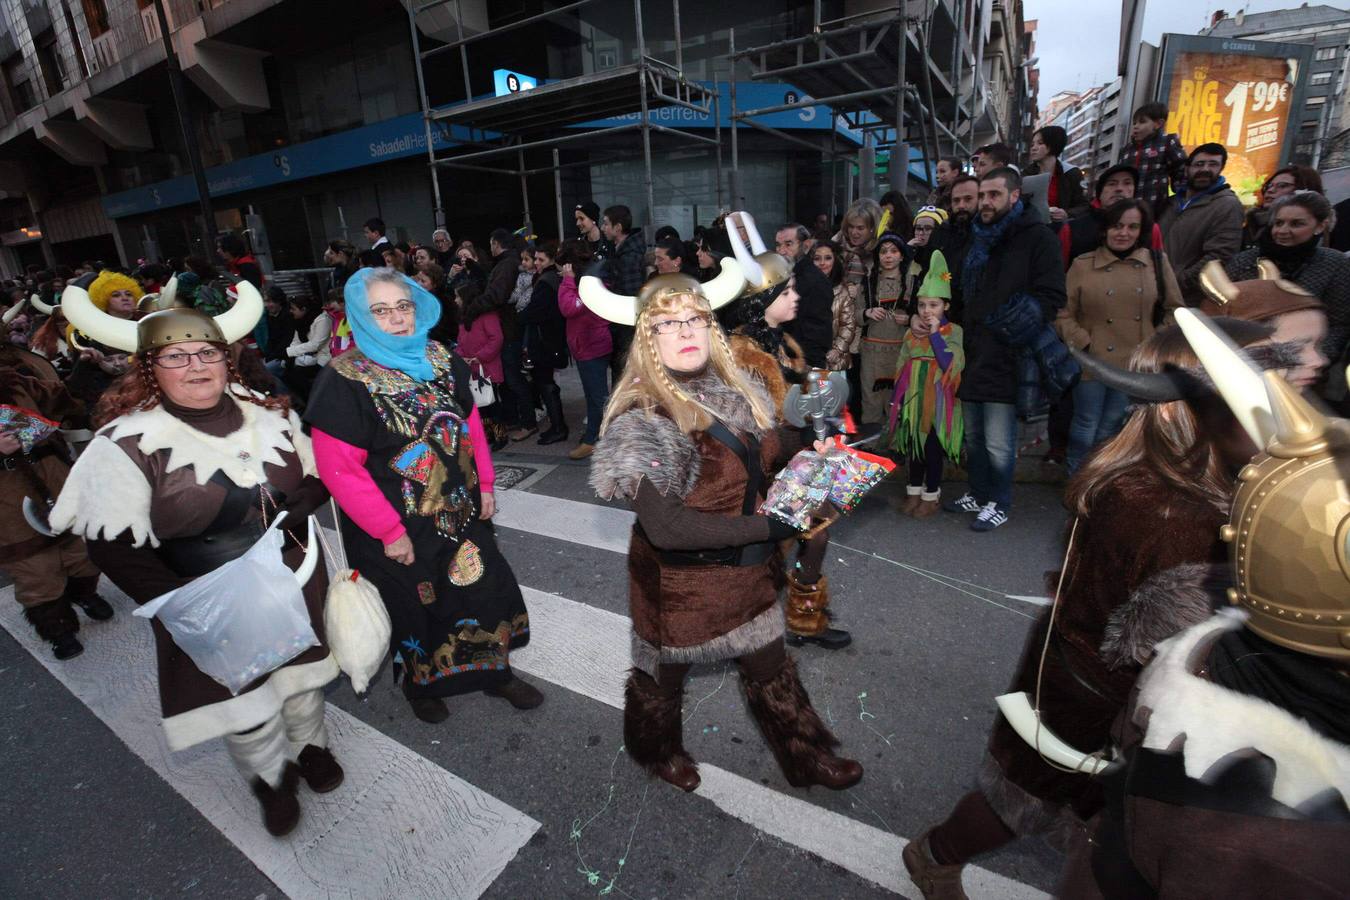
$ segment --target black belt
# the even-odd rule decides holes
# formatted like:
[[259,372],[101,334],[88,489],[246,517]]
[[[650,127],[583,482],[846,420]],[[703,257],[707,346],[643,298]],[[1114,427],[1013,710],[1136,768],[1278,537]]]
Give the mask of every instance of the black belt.
[[[743,546],[700,551],[680,551],[655,549],[661,563],[672,566],[713,566],[746,567],[757,566],[766,562],[772,557],[778,546],[777,542],[771,541],[748,544]],[[639,523],[635,526],[639,534],[650,544]]]

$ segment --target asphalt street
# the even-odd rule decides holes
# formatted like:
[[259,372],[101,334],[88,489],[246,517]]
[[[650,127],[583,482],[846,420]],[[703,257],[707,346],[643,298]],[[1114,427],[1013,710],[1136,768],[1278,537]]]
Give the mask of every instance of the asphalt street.
[[[794,650],[808,691],[844,745],[867,769],[861,785],[842,793],[788,787],[744,708],[733,665],[698,668],[685,694],[685,745],[706,768],[704,793],[686,795],[641,773],[624,755],[616,690],[626,663],[622,633],[627,609],[622,508],[601,508],[587,485],[588,464],[563,457],[572,442],[541,449],[529,440],[501,454],[503,521],[497,536],[532,606],[534,636],[517,667],[547,695],[543,708],[525,713],[482,695],[453,699],[451,720],[437,727],[414,720],[385,672],[362,698],[342,678],[328,690],[329,704],[384,736],[379,754],[408,751],[521,814],[528,837],[483,879],[486,897],[881,897],[914,893],[902,871],[898,851],[972,787],[999,694],[1005,689],[1043,594],[1044,573],[1059,564],[1064,517],[1056,487],[1018,484],[1010,524],[989,535],[971,533],[965,516],[943,514],[921,522],[903,518],[893,509],[904,494],[898,479],[887,482],[833,531],[827,566],[837,624],[854,632],[853,646],[835,653],[811,647]],[[359,872],[338,887],[286,873],[211,810],[202,811],[179,782],[219,747],[177,765],[131,749],[115,703],[55,677],[40,648],[0,633],[0,728],[4,733],[0,896],[196,897],[370,896]],[[1032,895],[1053,889],[1058,858],[1040,843],[1028,840],[980,861],[985,872],[971,896]],[[357,807],[352,853],[372,852],[390,833],[407,834],[426,812],[391,805]],[[153,659],[127,656],[99,639],[105,625],[86,623],[82,673],[107,665],[110,694],[126,679],[118,665],[153,669]],[[439,890],[445,896],[473,895],[449,876]],[[392,870],[426,864],[414,851]],[[245,786],[239,781],[240,809],[253,816]],[[121,597],[118,619],[130,613]]]

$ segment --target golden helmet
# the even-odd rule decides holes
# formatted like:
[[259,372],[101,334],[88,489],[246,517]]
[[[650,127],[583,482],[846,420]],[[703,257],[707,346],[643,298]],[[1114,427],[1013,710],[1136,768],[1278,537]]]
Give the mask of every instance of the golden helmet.
[[1246,626],[1265,639],[1303,653],[1350,663],[1350,420],[1330,418],[1319,411],[1277,372],[1257,373],[1233,348],[1220,339],[1203,316],[1190,310],[1177,310],[1178,321],[1218,389],[1258,445],[1265,448],[1240,473],[1230,521],[1220,533],[1229,544],[1235,584],[1228,592],[1229,601],[1250,614]]
[[[767,250],[753,218],[747,211],[729,213],[725,218],[724,225],[737,260],[744,274],[746,282],[744,295],[749,296],[775,287],[788,281],[793,276],[793,263],[780,254]],[[736,222],[738,217],[751,247],[746,246]]]

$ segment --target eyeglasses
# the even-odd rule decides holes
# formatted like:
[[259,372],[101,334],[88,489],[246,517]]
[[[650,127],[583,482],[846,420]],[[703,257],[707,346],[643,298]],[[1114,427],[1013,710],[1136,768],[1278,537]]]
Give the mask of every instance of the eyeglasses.
[[190,363],[192,358],[196,357],[202,364],[207,365],[219,364],[225,360],[226,354],[223,349],[216,347],[207,347],[195,352],[174,351],[156,356],[152,361],[155,365],[170,369],[187,367]]
[[666,335],[677,334],[686,326],[695,331],[706,329],[710,327],[711,322],[708,316],[699,314],[684,320],[663,320],[653,323],[652,328],[653,333],[660,335]]
[[415,308],[413,303],[406,301],[402,301],[393,306],[386,306],[370,307],[369,311],[374,318],[382,320],[390,316],[392,313],[397,312],[402,315],[407,315],[413,312]]
[[1266,189],[1268,191],[1278,189],[1287,189],[1291,190],[1296,187],[1295,183],[1291,181],[1273,181],[1267,184]]

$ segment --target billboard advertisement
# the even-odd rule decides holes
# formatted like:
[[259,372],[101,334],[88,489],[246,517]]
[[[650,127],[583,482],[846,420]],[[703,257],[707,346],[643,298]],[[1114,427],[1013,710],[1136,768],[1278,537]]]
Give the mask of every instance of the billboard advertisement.
[[1253,203],[1264,179],[1288,160],[1296,140],[1312,48],[1306,45],[1169,34],[1164,36],[1159,97],[1166,102],[1170,113],[1165,129],[1176,134],[1188,152],[1199,144],[1222,143],[1230,154],[1223,175],[1246,205]]

